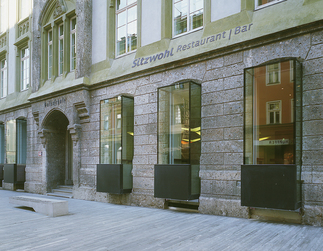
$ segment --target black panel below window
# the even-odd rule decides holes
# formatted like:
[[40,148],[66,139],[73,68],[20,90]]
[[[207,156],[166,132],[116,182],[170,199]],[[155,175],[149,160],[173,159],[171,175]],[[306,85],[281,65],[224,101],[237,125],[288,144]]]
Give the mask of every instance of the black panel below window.
[[298,209],[301,205],[298,194],[300,184],[297,180],[297,170],[296,165],[241,165],[241,206],[267,208],[275,209],[294,210]]

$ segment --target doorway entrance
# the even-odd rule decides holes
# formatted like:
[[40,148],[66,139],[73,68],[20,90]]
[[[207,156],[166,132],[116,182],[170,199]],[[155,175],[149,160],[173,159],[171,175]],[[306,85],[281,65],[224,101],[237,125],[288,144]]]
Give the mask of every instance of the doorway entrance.
[[46,164],[47,170],[46,174],[47,184],[47,190],[51,191],[52,189],[57,187],[61,185],[73,185],[73,167],[72,163],[73,157],[73,148],[71,136],[67,129],[69,122],[66,116],[61,112],[55,109],[45,120],[43,126],[46,132]]

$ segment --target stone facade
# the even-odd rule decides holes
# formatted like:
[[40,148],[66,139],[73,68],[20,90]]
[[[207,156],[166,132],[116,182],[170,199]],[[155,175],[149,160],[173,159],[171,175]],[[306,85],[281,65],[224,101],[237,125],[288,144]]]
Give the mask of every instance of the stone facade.
[[[4,122],[11,119],[26,118],[28,138],[25,192],[45,194],[59,183],[54,177],[63,175],[64,169],[57,168],[68,162],[72,167],[73,198],[128,205],[163,208],[166,200],[154,197],[154,166],[157,162],[157,88],[188,80],[201,84],[202,89],[201,148],[200,167],[201,191],[198,209],[200,213],[246,218],[250,218],[250,208],[241,206],[241,167],[244,155],[244,70],[278,59],[296,59],[302,63],[303,97],[302,174],[302,206],[300,212],[303,224],[323,226],[323,160],[322,156],[323,120],[323,25],[321,20],[312,25],[280,32],[248,41],[243,41],[231,46],[198,54],[158,66],[92,83],[91,78],[95,78],[91,71],[95,68],[92,64],[92,1],[76,1],[75,10],[78,20],[77,68],[71,81],[76,83],[67,88],[42,90],[41,75],[41,34],[42,12],[52,1],[34,0],[33,25],[33,48],[34,58],[32,64],[33,83],[32,94],[24,105],[3,110],[0,114],[0,121]],[[100,101],[115,97],[124,94],[134,97],[134,133],[133,188],[130,194],[118,195],[96,192],[96,168],[100,161]],[[65,144],[71,144],[70,152],[66,155]],[[67,143],[67,137],[71,137],[71,142]],[[5,184],[4,189],[12,189]]]

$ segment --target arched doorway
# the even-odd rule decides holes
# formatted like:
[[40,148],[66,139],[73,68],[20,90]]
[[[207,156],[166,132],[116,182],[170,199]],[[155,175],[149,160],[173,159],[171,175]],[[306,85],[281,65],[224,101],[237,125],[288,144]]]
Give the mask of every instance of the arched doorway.
[[73,150],[71,136],[67,129],[69,122],[66,116],[62,112],[55,110],[44,120],[43,127],[46,132],[46,164],[47,170],[46,174],[47,184],[47,190],[51,191],[50,190],[58,186],[63,185],[73,185],[73,167],[72,163],[73,157]]

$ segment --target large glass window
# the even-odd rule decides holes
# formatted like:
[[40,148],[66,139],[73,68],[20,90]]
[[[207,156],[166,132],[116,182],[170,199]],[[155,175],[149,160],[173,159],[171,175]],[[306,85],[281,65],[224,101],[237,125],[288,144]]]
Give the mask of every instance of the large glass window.
[[[299,68],[298,62],[292,60],[278,63],[261,66],[246,70],[245,75],[245,137],[245,164],[296,164],[300,162],[300,144],[295,144],[301,140],[300,136],[301,132],[301,123],[300,112],[296,112],[301,109],[301,88],[299,78],[289,77],[295,66]],[[275,75],[280,77],[280,84],[268,85],[268,69],[274,69]],[[300,74],[300,70],[292,72],[294,74]],[[297,81],[292,80],[297,78]]]
[[75,17],[70,20],[70,67],[71,71],[76,69],[76,17]]
[[6,150],[7,164],[26,164],[27,150],[27,124],[26,120],[20,119],[16,119],[18,120],[13,120],[7,121]]
[[186,82],[161,88],[158,91],[158,156],[158,164],[199,164],[201,137],[201,123],[200,125],[201,118],[200,109],[201,97],[200,99],[201,90],[200,85],[195,84],[190,82]]
[[116,54],[117,56],[133,51],[137,49],[137,0],[116,0]]
[[58,47],[59,53],[58,60],[59,58],[58,63],[59,75],[61,75],[63,74],[64,66],[64,27],[62,23],[58,28]]
[[1,97],[6,97],[7,93],[7,61],[8,60],[4,59],[0,62],[0,70],[1,68],[0,77],[1,93]]
[[174,36],[181,34],[185,32],[193,30],[202,26],[203,26],[203,15],[204,7],[203,0],[173,0],[173,32]]
[[20,85],[21,90],[25,90],[29,88],[30,80],[30,52],[28,47],[26,48],[25,48],[20,51],[21,55],[20,60],[21,58],[21,87]]
[[101,145],[100,164],[132,164],[133,152],[133,129],[134,125],[133,122],[134,118],[133,109],[133,99],[128,97],[122,96],[118,97],[101,101]]

